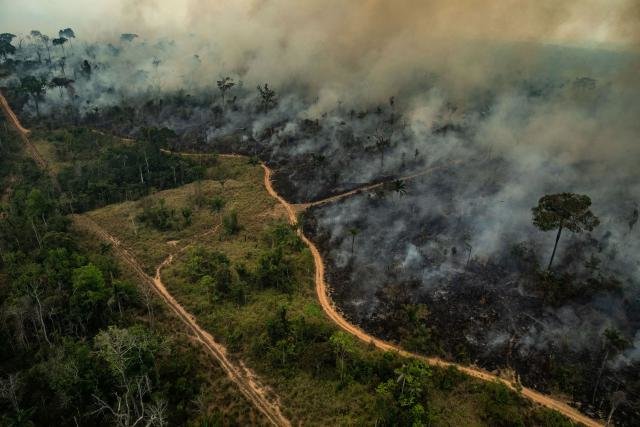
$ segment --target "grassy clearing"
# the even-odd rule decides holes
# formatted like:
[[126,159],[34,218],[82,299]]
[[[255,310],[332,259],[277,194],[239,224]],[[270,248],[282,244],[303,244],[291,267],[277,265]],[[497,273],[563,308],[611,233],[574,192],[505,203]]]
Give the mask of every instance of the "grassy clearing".
[[[238,390],[236,386],[217,363],[201,350],[201,345],[192,337],[186,328],[170,311],[150,288],[139,286],[140,296],[143,305],[147,306],[147,313],[136,320],[175,344],[172,348],[178,348],[180,354],[175,355],[176,359],[191,360],[192,370],[197,372],[196,377],[189,376],[192,372],[184,372],[184,363],[177,365],[175,375],[182,378],[178,382],[164,385],[170,392],[178,393],[194,384],[200,384],[200,393],[191,403],[191,410],[198,415],[186,424],[195,426],[214,425],[250,425],[265,426],[270,425],[260,412],[255,409]],[[104,250],[103,244],[81,230],[74,230],[84,248],[89,252],[97,253]],[[138,282],[137,276],[127,269],[125,265],[120,265],[121,278],[132,283]]]
[[[223,158],[207,170],[207,181],[157,193],[150,198],[164,199],[168,208],[178,211],[187,205],[194,210],[192,223],[178,230],[161,231],[135,220],[142,210],[141,202],[127,202],[87,213],[131,250],[151,273],[168,254],[175,253],[174,262],[162,271],[163,281],[179,302],[198,318],[198,322],[228,347],[231,352],[259,374],[262,381],[272,387],[282,400],[281,405],[294,424],[313,425],[374,425],[390,412],[409,417],[410,410],[396,402],[385,402],[377,388],[384,382],[396,383],[398,372],[408,362],[392,354],[385,354],[361,343],[346,339],[342,353],[333,338],[341,338],[334,324],[327,319],[316,301],[313,279],[314,267],[309,251],[295,238],[288,240],[293,234],[281,236],[288,244],[274,245],[274,235],[287,229],[283,209],[264,191],[262,169],[248,164],[246,160]],[[544,410],[534,408],[526,401],[500,385],[483,383],[450,370],[432,368],[419,394],[423,406],[428,407],[428,415],[419,416],[428,425],[570,425],[564,419]],[[261,272],[268,255],[276,254],[278,248],[285,248],[282,262],[292,286],[284,290],[268,281]],[[194,276],[193,266],[197,259],[210,257],[221,252],[226,258],[210,273],[218,278],[205,282]],[[230,212],[237,212],[240,229],[235,235],[227,233],[221,223]],[[231,290],[220,291],[216,288],[221,264],[232,280]],[[206,201],[202,206],[197,201],[201,196],[208,201],[219,196],[226,202],[221,212],[214,212]],[[194,241],[201,251],[179,250]],[[217,232],[202,236],[213,229]]]
[[[255,181],[261,178],[262,170],[258,167],[245,167],[246,159],[225,159],[221,164],[208,167],[207,176],[211,178],[224,178],[220,180],[207,179],[178,188],[157,192],[147,198],[151,200],[164,200],[168,208],[175,211],[178,216],[183,208],[191,208],[193,212],[191,224],[177,229],[162,231],[141,223],[137,218],[143,212],[142,201],[134,201],[111,205],[88,213],[90,217],[127,245],[149,273],[154,272],[157,265],[169,255],[193,239],[209,240],[214,239],[223,246],[230,256],[254,242],[261,226],[259,221],[267,219],[272,203],[268,200],[260,199],[260,188],[255,186]],[[242,229],[233,241],[242,240],[242,245],[233,244],[231,240],[223,239],[221,233],[211,233],[215,228],[220,228],[224,214],[232,211],[237,212]],[[226,204],[221,212],[215,212],[209,205],[210,201],[219,196]],[[203,205],[198,207],[199,199],[203,200]]]

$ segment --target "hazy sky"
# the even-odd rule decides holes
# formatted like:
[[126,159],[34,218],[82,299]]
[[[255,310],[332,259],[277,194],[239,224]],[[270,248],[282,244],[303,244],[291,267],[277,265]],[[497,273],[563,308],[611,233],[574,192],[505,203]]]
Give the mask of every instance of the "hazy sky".
[[260,26],[311,26],[326,32],[345,32],[347,36],[355,27],[355,37],[364,29],[366,33],[397,31],[412,31],[418,34],[427,29],[454,36],[538,40],[549,42],[580,44],[604,43],[637,47],[640,24],[640,0],[393,0],[142,0],[0,0],[0,30],[23,34],[34,28],[52,34],[58,29],[70,26],[87,38],[105,33],[132,32],[144,33],[153,31],[215,33],[218,27],[231,24],[239,31],[251,31],[256,29],[254,21],[259,21]]

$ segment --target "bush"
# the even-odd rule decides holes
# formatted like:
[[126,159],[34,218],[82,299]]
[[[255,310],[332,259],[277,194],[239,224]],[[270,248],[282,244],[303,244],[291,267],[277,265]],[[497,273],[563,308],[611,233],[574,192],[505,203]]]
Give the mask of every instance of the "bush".
[[222,197],[218,196],[214,196],[211,200],[210,202],[210,206],[211,210],[218,213],[222,211],[226,203],[226,202]]
[[149,199],[143,199],[141,203],[143,211],[137,217],[138,221],[151,226],[161,231],[165,231],[177,228],[178,221],[176,217],[175,210],[168,208],[164,199],[155,200]]
[[234,235],[238,233],[241,229],[238,220],[237,214],[234,210],[227,215],[223,217],[223,227],[225,231],[228,235]]
[[294,280],[292,273],[292,266],[290,261],[285,256],[282,247],[275,248],[266,250],[261,253],[258,259],[256,271],[256,277],[260,285],[264,288],[271,287],[283,292],[290,292],[293,290]]

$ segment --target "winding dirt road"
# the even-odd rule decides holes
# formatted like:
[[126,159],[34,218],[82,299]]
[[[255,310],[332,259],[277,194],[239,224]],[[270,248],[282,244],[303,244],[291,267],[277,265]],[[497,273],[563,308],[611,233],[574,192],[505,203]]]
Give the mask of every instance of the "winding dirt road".
[[[225,348],[216,342],[210,334],[198,326],[194,317],[175,301],[162,282],[160,270],[173,261],[173,254],[164,260],[156,270],[156,275],[153,279],[145,273],[131,254],[122,247],[119,241],[107,233],[86,216],[73,216],[76,223],[89,229],[104,239],[113,243],[114,249],[120,256],[140,277],[144,282],[150,285],[192,331],[238,386],[243,394],[275,425],[289,426],[290,422],[283,416],[277,404],[268,399],[266,390],[257,383],[253,374],[245,367],[238,367],[228,360]],[[342,329],[366,343],[372,344],[383,351],[393,351],[403,356],[419,359],[436,366],[445,367],[453,366],[470,376],[487,381],[497,381],[514,390],[518,389],[515,384],[479,368],[461,365],[443,360],[439,358],[428,357],[407,351],[392,343],[376,338],[350,322],[341,315],[330,297],[325,279],[325,265],[319,251],[313,242],[303,234],[301,227],[297,227],[299,236],[311,251],[315,265],[315,285],[318,299],[327,316]],[[275,191],[272,184],[272,170],[263,163],[264,177],[264,185],[268,193],[285,208],[289,221],[293,225],[298,225],[297,212],[302,207],[321,205],[385,185],[381,183],[365,186],[317,202],[301,205],[291,205]],[[589,427],[603,426],[604,424],[581,413],[564,402],[523,386],[519,391],[524,396],[536,403],[559,412],[575,422],[581,423]],[[38,156],[37,152],[28,139],[28,130],[23,127],[0,92],[0,103],[7,116],[28,146],[32,147]],[[434,168],[399,179],[410,179],[432,172]],[[166,153],[182,155],[168,150],[162,150]],[[197,156],[197,153],[183,153],[188,156]],[[238,155],[228,155],[224,157],[243,157]]]
[[[179,304],[167,289],[161,278],[162,269],[172,263],[175,255],[187,249],[190,245],[185,246],[175,254],[170,254],[156,269],[154,278],[146,274],[136,259],[127,249],[123,247],[120,241],[103,229],[91,219],[85,215],[72,215],[72,219],[77,226],[96,235],[105,241],[111,243],[115,254],[122,261],[127,264],[144,284],[150,286],[174,313],[188,328],[209,353],[224,370],[228,376],[238,387],[243,395],[274,425],[288,427],[292,425],[282,413],[278,404],[278,399],[274,397],[272,393],[258,382],[256,374],[242,364],[236,364],[229,359],[225,347],[215,341],[212,335],[198,325],[194,316],[185,310],[183,306]],[[213,233],[218,229],[216,228],[208,233]]]
[[[326,315],[343,330],[355,336],[363,342],[372,344],[381,350],[396,352],[403,356],[419,359],[436,366],[443,367],[453,366],[472,377],[487,381],[496,381],[502,383],[514,391],[518,389],[515,384],[479,368],[461,365],[443,360],[439,358],[429,357],[407,351],[392,343],[376,338],[350,322],[342,316],[329,296],[329,291],[325,278],[325,267],[323,259],[315,244],[303,234],[302,228],[298,227],[298,234],[311,251],[315,265],[315,286],[318,299]],[[559,412],[572,420],[583,424],[589,427],[598,427],[604,424],[581,413],[567,404],[561,401],[526,387],[522,387],[518,390],[527,398],[536,403]],[[264,174],[264,184],[269,194],[280,202],[286,210],[290,223],[297,226],[298,222],[295,207],[282,198],[274,189],[272,183],[272,170],[263,164]],[[384,185],[384,183],[370,185],[314,203],[309,205],[320,205]],[[400,179],[409,179],[431,172],[424,171]]]

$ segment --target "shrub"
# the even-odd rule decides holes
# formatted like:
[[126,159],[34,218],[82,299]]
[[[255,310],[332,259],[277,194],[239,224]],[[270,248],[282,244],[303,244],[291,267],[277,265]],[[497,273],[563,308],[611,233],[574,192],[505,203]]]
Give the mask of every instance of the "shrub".
[[241,230],[241,226],[239,224],[237,214],[235,211],[233,211],[223,217],[223,227],[225,231],[228,235],[235,235]]

